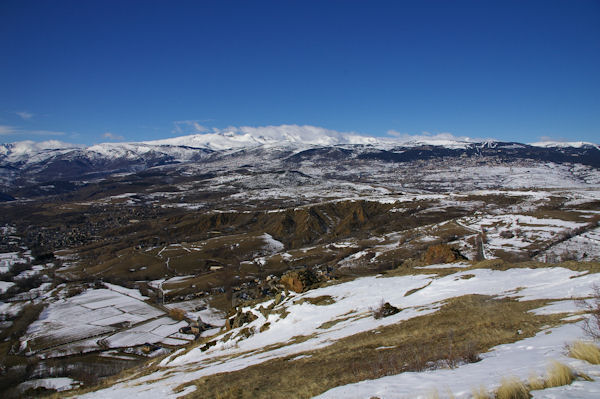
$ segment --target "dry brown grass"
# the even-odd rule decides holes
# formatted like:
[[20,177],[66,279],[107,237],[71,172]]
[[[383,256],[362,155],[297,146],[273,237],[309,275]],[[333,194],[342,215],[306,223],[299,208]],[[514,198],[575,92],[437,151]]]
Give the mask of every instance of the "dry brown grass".
[[500,387],[497,389],[495,397],[497,399],[530,399],[529,388],[521,381],[515,377],[502,379]]
[[[561,315],[533,315],[527,311],[543,305],[543,301],[520,302],[509,299],[498,299],[476,295],[470,295],[450,300],[436,313],[418,317],[378,329],[377,333],[367,332],[342,339],[321,350],[304,353],[312,356],[296,360],[277,359],[233,372],[208,376],[187,384],[196,384],[198,389],[186,397],[191,398],[272,398],[277,397],[308,398],[337,386],[413,370],[424,370],[431,367],[453,367],[465,361],[476,361],[479,353],[501,343],[511,342],[536,334],[544,324],[553,324],[559,321]],[[230,392],[223,388],[231,385],[235,380],[235,389]],[[381,346],[394,347],[377,350]],[[518,329],[524,333],[516,334]]]
[[600,348],[596,345],[590,342],[577,341],[570,346],[569,347],[569,356],[578,359],[586,361],[592,364],[600,364]]
[[553,361],[548,368],[548,374],[545,380],[545,388],[549,388],[562,386],[571,384],[574,380],[576,376],[571,368],[557,361]]

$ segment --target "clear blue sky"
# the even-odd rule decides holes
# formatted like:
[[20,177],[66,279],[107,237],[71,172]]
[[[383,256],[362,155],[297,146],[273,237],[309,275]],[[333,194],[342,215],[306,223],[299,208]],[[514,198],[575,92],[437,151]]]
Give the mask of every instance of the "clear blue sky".
[[[23,1],[1,0],[0,9],[0,142],[55,139],[85,144],[107,141],[106,132],[132,142],[174,136],[175,121],[194,120],[208,127],[308,124],[332,129],[381,136],[390,130],[408,134],[449,132],[459,136],[485,137],[524,142],[536,141],[542,137],[600,142],[600,1],[582,0],[544,1],[272,1]],[[180,135],[189,131],[181,123]]]

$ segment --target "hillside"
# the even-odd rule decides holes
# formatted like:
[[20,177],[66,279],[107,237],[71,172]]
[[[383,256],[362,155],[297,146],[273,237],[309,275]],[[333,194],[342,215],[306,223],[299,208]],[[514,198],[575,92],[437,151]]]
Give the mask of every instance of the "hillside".
[[[504,379],[518,378],[535,397],[593,397],[598,390],[599,367],[569,355],[566,347],[579,340],[592,341],[583,331],[590,301],[600,280],[600,149],[590,143],[511,143],[434,138],[407,142],[393,137],[380,139],[291,125],[259,130],[221,131],[144,143],[110,143],[84,147],[57,142],[4,144],[0,149],[0,339],[0,390],[5,397],[30,397],[56,393],[81,397],[199,397],[206,398],[269,397],[307,398],[486,397],[498,392]],[[551,387],[553,360],[570,370],[572,384]]]

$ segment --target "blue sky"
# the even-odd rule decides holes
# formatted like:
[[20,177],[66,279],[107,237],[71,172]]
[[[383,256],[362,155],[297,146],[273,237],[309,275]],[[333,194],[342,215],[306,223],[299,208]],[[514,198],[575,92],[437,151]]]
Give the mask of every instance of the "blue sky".
[[194,123],[210,128],[289,124],[308,125],[383,137],[390,131],[406,134],[438,133],[526,142],[547,138],[600,142],[600,1],[312,1],[21,1],[3,0],[0,5],[0,142],[53,139],[86,144],[112,140],[138,141],[170,137],[195,132]]

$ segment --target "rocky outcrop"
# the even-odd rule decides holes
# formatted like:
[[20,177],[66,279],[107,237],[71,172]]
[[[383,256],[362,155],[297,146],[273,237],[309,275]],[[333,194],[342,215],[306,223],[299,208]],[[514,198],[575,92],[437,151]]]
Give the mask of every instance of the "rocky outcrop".
[[319,282],[319,278],[313,271],[309,269],[304,269],[306,270],[288,272],[282,276],[280,282],[285,288],[295,292],[300,293],[308,289]]
[[249,311],[245,312],[238,310],[233,317],[227,319],[225,325],[225,329],[228,330],[240,327],[253,321],[257,319],[256,315]]

